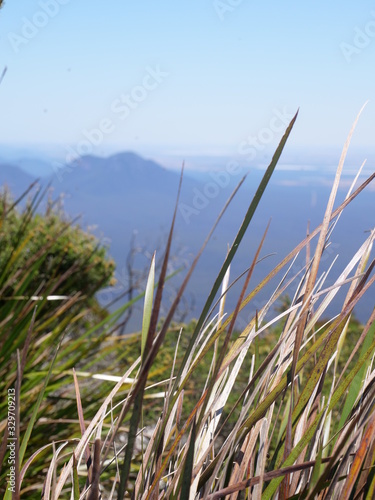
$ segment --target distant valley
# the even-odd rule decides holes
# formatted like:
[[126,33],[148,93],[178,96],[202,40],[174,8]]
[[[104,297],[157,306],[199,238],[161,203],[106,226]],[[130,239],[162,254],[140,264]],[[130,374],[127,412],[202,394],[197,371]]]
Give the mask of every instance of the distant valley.
[[[116,261],[118,284],[114,289],[106,289],[98,295],[103,304],[107,304],[127,287],[126,261],[133,232],[137,231],[135,244],[147,250],[146,255],[138,254],[136,263],[139,267],[146,266],[155,246],[162,246],[168,232],[176,198],[179,181],[179,173],[164,168],[152,160],[147,160],[133,153],[126,152],[103,158],[92,156],[84,157],[78,162],[63,166],[53,174],[40,180],[43,185],[52,184],[54,197],[63,196],[64,209],[73,217],[81,213],[83,227],[95,227],[94,232],[102,241],[110,246],[110,253]],[[312,229],[321,221],[327,202],[334,173],[330,172],[293,171],[280,168],[273,176],[235,259],[231,271],[231,281],[249,266],[268,222],[272,218],[270,229],[262,253],[266,258],[257,265],[249,289],[253,288],[305,235],[308,220]],[[176,257],[170,270],[191,262],[226,200],[247,169],[239,168],[232,171],[223,169],[189,177],[189,170],[185,173],[178,212],[173,251]],[[197,316],[225,257],[227,246],[232,242],[263,173],[259,170],[250,170],[246,179],[219,225],[202,258],[187,290],[187,298],[192,309],[188,317]],[[364,232],[374,226],[375,201],[373,187],[363,193],[346,209],[333,234],[331,247],[322,265],[327,269],[335,255],[340,254],[326,286],[331,284],[365,238]],[[38,177],[26,172],[15,163],[0,163],[0,185],[6,184],[17,197]],[[254,300],[242,314],[242,320],[246,321],[264,302],[267,296],[263,295]],[[166,285],[166,300],[170,301],[184,271]],[[374,305],[368,299],[355,313],[364,321]],[[343,200],[352,176],[344,176],[336,205]],[[234,307],[239,288],[232,290],[227,302],[228,312]],[[135,315],[129,329],[139,329],[139,315]],[[22,167],[33,165],[24,159]],[[294,271],[300,265],[297,260]],[[342,293],[337,301],[343,300]]]

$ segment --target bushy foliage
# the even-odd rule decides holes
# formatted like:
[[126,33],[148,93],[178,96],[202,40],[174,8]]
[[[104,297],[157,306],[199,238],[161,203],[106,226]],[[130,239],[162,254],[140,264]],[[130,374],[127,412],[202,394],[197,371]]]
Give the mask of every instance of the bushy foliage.
[[[91,300],[97,290],[109,283],[113,279],[114,261],[106,259],[106,249],[100,246],[95,237],[69,221],[61,210],[55,209],[50,201],[44,213],[36,212],[37,200],[30,200],[22,211],[14,204],[8,192],[4,191],[0,197],[0,267],[2,271],[1,290],[1,299],[19,294],[20,290],[31,295],[48,293],[50,288],[55,288],[54,294],[70,296],[78,292],[84,297]],[[33,267],[31,262],[38,261],[38,266]],[[22,286],[27,280],[27,289]],[[56,287],[57,276],[60,280]]]
[[[114,262],[106,257],[106,251],[93,236],[71,222],[52,202],[48,202],[46,210],[42,212],[39,207],[46,194],[35,188],[27,202],[24,197],[14,202],[8,191],[4,190],[0,196],[0,392],[4,396],[8,390],[14,391],[21,370],[23,381],[21,394],[19,434],[24,434],[47,376],[57,346],[62,342],[55,361],[56,371],[51,377],[51,383],[46,392],[48,396],[39,407],[38,418],[48,414],[52,421],[48,428],[50,435],[67,435],[71,435],[70,426],[53,423],[63,408],[68,415],[72,405],[56,404],[55,394],[61,394],[60,387],[66,380],[62,370],[82,366],[92,361],[103,338],[108,334],[108,330],[96,327],[109,314],[100,307],[95,298],[95,292],[113,279]],[[7,427],[7,397],[2,397],[0,403],[0,433],[6,439]],[[33,452],[44,435],[46,427],[40,424],[34,427],[34,433],[29,444],[29,453]],[[0,458],[4,458],[5,449],[1,449]],[[2,480],[7,470],[2,470]]]

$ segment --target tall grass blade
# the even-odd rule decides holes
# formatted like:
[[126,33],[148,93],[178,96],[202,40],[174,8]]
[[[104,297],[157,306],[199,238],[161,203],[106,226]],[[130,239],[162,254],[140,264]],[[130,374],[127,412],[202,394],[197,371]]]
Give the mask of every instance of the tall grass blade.
[[[135,388],[134,393],[135,394],[133,411],[131,416],[128,437],[128,441],[123,464],[121,469],[118,496],[118,500],[123,500],[125,494],[128,477],[130,471],[132,455],[139,422],[141,417],[143,397],[148,370],[144,358],[142,358],[142,366],[144,374],[143,379],[140,379],[139,386]],[[148,354],[151,350],[155,335],[162,298],[165,279],[167,275],[167,270],[174,229],[182,183],[184,166],[182,168],[175,207],[165,253],[159,279],[154,305],[152,311],[144,349]],[[125,415],[125,406],[123,413],[119,416],[118,425],[121,423]]]
[[[140,358],[138,358],[130,367],[107,396],[87,428],[84,435],[80,440],[75,451],[78,457],[80,455],[87,445],[90,437],[96,426],[103,417],[109,404],[122,386],[125,380],[129,378],[130,374],[133,372],[140,362]],[[56,488],[56,496],[60,495],[66,481],[67,480],[72,469],[73,459],[71,458],[62,471],[59,478]]]
[[[365,354],[356,364],[346,377],[342,381],[339,386],[335,389],[334,393],[327,408],[328,412],[332,410],[337,404],[339,400],[345,392],[360,369],[373,354],[375,347],[375,339],[372,344]],[[322,417],[326,409],[324,407],[317,415],[314,421],[313,421],[308,429],[306,429],[305,434],[293,449],[283,464],[283,467],[292,465],[306,445],[307,445],[312,438],[319,423],[320,418]],[[280,484],[281,480],[273,480],[264,492],[264,499],[270,500]],[[373,277],[366,286],[367,290],[375,281],[375,277]],[[341,325],[345,320],[345,315],[344,318],[337,326]],[[298,370],[298,363],[297,365],[297,372]],[[297,408],[298,404],[297,404],[295,412]],[[301,358],[300,363],[303,358]]]
[[[74,367],[73,369],[73,373],[75,392],[76,393],[77,409],[80,427],[81,435],[82,437],[84,434],[86,429],[85,426],[84,417],[81,398],[77,376]],[[88,473],[88,482],[91,483],[91,455],[89,446],[87,446],[85,450],[86,461]]]
[[188,450],[186,454],[186,458],[182,475],[182,482],[181,487],[180,500],[189,500],[190,496],[191,483],[192,479],[192,473],[194,462],[194,456],[196,436],[196,421],[194,420],[193,422]]
[[367,426],[367,428],[361,441],[358,449],[355,455],[354,460],[347,477],[341,496],[342,500],[348,500],[352,494],[355,483],[360,472],[360,469],[368,451],[375,437],[375,413],[374,410],[372,416]]
[[77,462],[74,452],[73,454],[73,496],[74,500],[79,500],[80,498],[80,493],[79,482],[77,466]]
[[[353,133],[361,113],[365,106],[363,106],[358,115],[350,131],[342,152],[335,178],[326,209],[311,269],[304,294],[301,315],[296,333],[291,370],[291,381],[292,403],[290,408],[289,419],[287,425],[285,448],[285,452],[284,459],[288,456],[291,450],[292,444],[292,413],[294,405],[293,395],[294,391],[294,386],[295,372],[300,349],[304,332],[305,325],[310,307],[310,299],[316,280],[324,247],[326,243],[326,238],[333,210],[334,203],[336,196],[345,159]],[[284,486],[284,496],[288,497],[288,492],[287,483],[288,479],[287,477]]]
[[[213,233],[218,223],[238,190],[242,184],[245,178],[243,178],[237,186],[221,211],[201,248],[195,258],[186,276],[168,313],[160,332],[156,338],[154,343],[144,362],[136,384],[132,393],[125,406],[121,411],[113,436],[114,436],[123,419],[125,414],[127,413],[137,394],[142,391],[150,368],[155,357],[160,348],[182,295],[188,283],[202,253]],[[112,437],[107,446],[107,449],[104,455],[104,459],[106,458],[109,448],[113,441],[113,437]],[[172,409],[179,396],[180,392],[175,395],[171,407]],[[167,420],[165,420],[162,427],[161,436],[163,434]],[[178,374],[175,380],[178,380],[179,376]]]
[[99,486],[100,478],[100,463],[101,443],[100,439],[96,438],[94,446],[94,456],[92,472],[92,479],[88,496],[88,500],[99,500],[100,494]]
[[152,309],[153,301],[154,285],[155,273],[155,254],[154,252],[151,262],[148,278],[146,286],[144,303],[143,316],[142,326],[141,341],[141,358],[144,359],[144,353],[146,344],[147,336],[149,330],[151,318]]
[[[369,363],[369,362],[362,366],[362,367],[358,372],[351,384],[341,414],[339,424],[339,428],[341,428],[348,417],[360,391],[361,384],[364,378],[366,369]],[[375,339],[375,310],[374,308],[370,320],[367,324],[361,337],[355,347],[356,352],[358,348],[361,344],[362,346],[360,356],[362,358],[371,345],[373,337]],[[354,356],[355,351],[350,354]],[[347,362],[351,362],[349,358]],[[346,371],[344,367],[343,373]]]
[[23,437],[22,442],[20,448],[20,465],[22,466],[23,459],[26,451],[27,445],[35,423],[36,421],[40,405],[43,399],[44,395],[46,389],[52,374],[52,372],[57,356],[61,343],[60,343],[55,350],[53,358],[50,364],[48,372],[43,384],[42,388],[38,396],[38,398],[32,412],[27,428]]
[[[293,127],[298,115],[298,110],[287,128],[285,133],[281,140],[265,173],[251,202],[244,219],[230,249],[221,269],[218,274],[211,291],[207,299],[197,323],[190,345],[194,343],[206,318],[206,317],[223,280],[227,270],[233,259],[251,221],[270,179],[275,169],[282,152]],[[187,356],[186,356],[182,364],[186,363]]]

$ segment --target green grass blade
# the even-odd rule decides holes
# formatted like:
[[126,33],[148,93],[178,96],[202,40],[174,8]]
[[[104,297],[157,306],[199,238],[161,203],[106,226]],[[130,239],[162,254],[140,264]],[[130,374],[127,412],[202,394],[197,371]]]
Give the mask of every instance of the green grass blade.
[[192,472],[194,463],[194,456],[196,436],[196,422],[194,418],[191,434],[189,446],[186,456],[182,478],[182,483],[181,487],[180,500],[189,500],[192,476]]
[[[359,393],[365,374],[369,361],[362,366],[353,380],[349,388],[348,395],[341,413],[340,421],[338,427],[341,428],[349,415],[353,407]],[[375,336],[375,321],[368,331],[364,341],[361,349],[360,358],[362,358],[365,353],[371,345],[371,341]]]
[[[121,468],[118,495],[119,500],[122,500],[124,497],[131,465],[133,451],[139,422],[143,411],[143,397],[148,373],[151,366],[148,367],[144,360],[142,360],[142,378],[140,377],[134,389],[134,406],[130,421],[127,446],[123,463]],[[165,253],[157,287],[154,305],[152,309],[144,348],[149,356],[154,340],[163,294],[164,284],[167,273],[167,269],[177,213],[178,203],[180,197],[184,166],[182,167],[179,184],[176,202],[168,237]],[[119,426],[127,413],[131,400],[130,398],[128,405],[123,407],[118,420],[117,426]],[[115,432],[108,446],[112,443]]]
[[[227,270],[233,259],[252,219],[261,199],[271,177],[275,169],[298,115],[298,110],[286,130],[260,183],[247,211],[245,217],[225,260],[204,306],[191,341],[192,346],[205,320],[210,308],[223,280]],[[186,362],[187,355],[184,361]]]
[[154,254],[151,263],[147,282],[146,286],[144,303],[143,316],[142,326],[141,343],[141,354],[142,360],[144,357],[144,351],[147,339],[151,318],[153,302],[154,283],[155,277],[155,252]]
[[75,500],[79,500],[80,496],[79,481],[78,479],[77,462],[75,455],[73,453],[73,499]]
[[49,370],[41,390],[38,395],[38,398],[33,409],[30,420],[21,443],[20,450],[19,462],[21,467],[26,450],[28,442],[30,438],[34,425],[36,421],[38,412],[47,386],[49,381],[52,374],[53,367],[55,363],[57,356],[59,350],[60,344],[59,344],[55,351],[53,358],[50,364]]
[[[356,364],[347,376],[342,381],[340,385],[336,389],[329,404],[328,411],[330,411],[334,408],[353,380],[360,369],[370,358],[375,348],[375,339],[369,348],[361,359]],[[323,408],[319,414],[316,417],[314,421],[301,439],[291,452],[288,457],[283,463],[282,467],[292,465],[304,448],[312,438],[319,423],[320,418],[324,415],[326,408]],[[283,478],[272,481],[265,491],[262,500],[270,500],[277,489]]]

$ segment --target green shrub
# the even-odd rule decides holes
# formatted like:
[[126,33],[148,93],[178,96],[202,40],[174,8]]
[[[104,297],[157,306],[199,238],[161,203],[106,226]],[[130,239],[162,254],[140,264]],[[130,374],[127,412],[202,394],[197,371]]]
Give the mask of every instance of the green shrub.
[[[28,450],[29,454],[35,451],[46,433],[59,436],[70,435],[69,426],[59,424],[41,425],[41,418],[47,414],[52,421],[57,419],[62,409],[66,416],[72,411],[76,412],[76,406],[70,402],[56,404],[56,394],[61,394],[61,384],[66,385],[66,375],[63,370],[86,365],[94,359],[101,342],[108,332],[105,328],[97,329],[90,335],[86,333],[109,315],[100,307],[95,298],[95,293],[113,279],[114,263],[106,257],[106,251],[94,237],[69,220],[49,202],[44,214],[38,210],[45,193],[31,191],[34,195],[20,208],[24,198],[14,203],[9,193],[5,189],[0,197],[0,393],[6,396],[8,390],[15,390],[18,369],[23,371],[20,412],[20,435],[25,432],[57,347],[62,342],[55,364],[55,369],[46,392],[47,397],[40,406],[38,416],[40,424],[35,426]],[[5,396],[0,402],[0,433],[5,437],[7,421],[7,400]],[[1,476],[3,485],[6,469],[2,469]],[[59,300],[48,300],[52,298],[58,296]],[[25,357],[22,361],[21,348]]]

